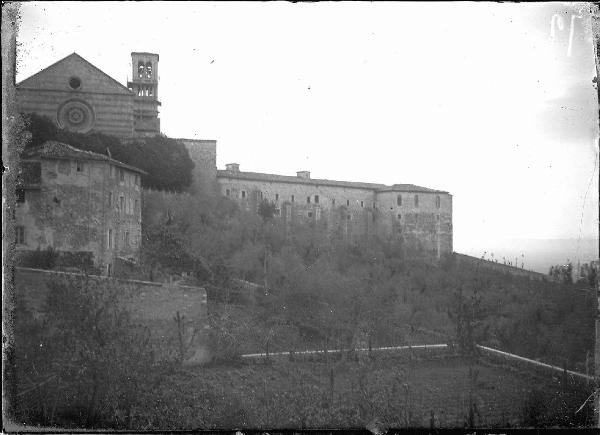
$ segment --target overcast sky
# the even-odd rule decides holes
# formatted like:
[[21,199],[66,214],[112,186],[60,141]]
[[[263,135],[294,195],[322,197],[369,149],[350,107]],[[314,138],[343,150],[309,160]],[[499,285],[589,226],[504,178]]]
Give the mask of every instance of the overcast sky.
[[510,239],[598,238],[598,112],[593,45],[589,13],[583,6],[558,4],[390,3],[252,3],[34,2],[22,4],[18,46],[17,82],[75,51],[123,84],[131,75],[130,51],[147,51],[160,53],[158,94],[161,101],[161,126],[164,133],[173,137],[216,139],[218,168],[230,162],[240,163],[242,170],[292,175],[299,170],[311,170],[312,177],[382,183],[411,183],[449,191],[454,197],[454,248],[461,252],[482,252]]

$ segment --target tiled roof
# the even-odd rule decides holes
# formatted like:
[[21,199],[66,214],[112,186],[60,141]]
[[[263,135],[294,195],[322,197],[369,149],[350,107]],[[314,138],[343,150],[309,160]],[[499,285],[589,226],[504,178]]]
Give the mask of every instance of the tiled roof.
[[50,159],[62,159],[85,160],[107,161],[119,167],[143,174],[146,174],[146,172],[138,168],[126,164],[111,158],[106,155],[78,149],[70,145],[55,141],[47,141],[38,147],[27,149],[21,155],[22,158],[38,157]]
[[380,192],[414,192],[435,193],[442,193],[446,194],[449,192],[440,190],[419,186],[412,184],[395,184],[391,186],[386,186],[378,190]]
[[217,177],[222,178],[229,178],[256,181],[275,182],[321,186],[328,186],[349,188],[373,190],[377,192],[384,192],[388,191],[393,192],[417,192],[440,193],[447,193],[447,192],[418,186],[411,184],[395,184],[392,186],[387,186],[383,184],[331,180],[323,179],[312,179],[295,176],[288,176],[272,174],[249,172],[218,170]]

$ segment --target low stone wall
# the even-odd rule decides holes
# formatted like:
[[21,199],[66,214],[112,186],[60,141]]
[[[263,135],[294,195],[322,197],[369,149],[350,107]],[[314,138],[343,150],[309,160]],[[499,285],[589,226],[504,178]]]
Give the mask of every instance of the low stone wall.
[[[205,288],[180,285],[176,283],[159,283],[135,280],[115,279],[100,276],[17,267],[15,271],[15,290],[24,297],[26,304],[34,311],[39,311],[48,291],[47,283],[53,279],[88,279],[109,281],[122,288],[124,293],[124,302],[129,309],[134,320],[149,328],[152,336],[168,356],[176,355],[179,350],[179,333],[181,332],[186,350],[185,363],[190,364],[204,363],[210,360],[210,354],[208,350],[208,335],[207,298]],[[176,320],[179,313],[179,327]]]
[[50,268],[59,270],[72,269],[82,272],[93,273],[97,272],[93,262],[93,252],[87,251],[61,251],[48,249],[38,250],[17,250],[15,261],[18,265],[29,268]]
[[519,372],[533,374],[545,378],[564,378],[570,381],[584,384],[594,382],[594,376],[569,370],[538,361],[505,352],[495,349],[480,345],[477,345],[481,356],[486,360],[492,364],[506,368],[511,368]]
[[473,265],[479,264],[483,268],[513,275],[514,276],[529,277],[527,278],[543,281],[548,280],[548,276],[541,273],[499,263],[488,260],[454,252],[453,255],[454,260],[459,264],[461,263]]

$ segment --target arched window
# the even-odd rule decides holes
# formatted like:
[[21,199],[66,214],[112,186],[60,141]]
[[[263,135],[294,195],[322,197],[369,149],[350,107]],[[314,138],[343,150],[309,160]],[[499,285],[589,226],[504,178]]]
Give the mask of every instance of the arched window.
[[436,196],[436,208],[440,208],[441,202],[440,196],[438,196],[440,195]]
[[420,196],[416,195],[414,197],[414,206],[417,207],[419,206],[419,197]]
[[397,195],[397,206],[401,206],[402,204],[402,197],[401,195]]
[[144,77],[144,73],[145,69],[144,63],[143,61],[139,61],[138,64],[138,74],[139,78],[143,78]]
[[152,69],[152,65],[151,62],[146,62],[146,77],[148,78],[152,78],[152,73],[153,73]]

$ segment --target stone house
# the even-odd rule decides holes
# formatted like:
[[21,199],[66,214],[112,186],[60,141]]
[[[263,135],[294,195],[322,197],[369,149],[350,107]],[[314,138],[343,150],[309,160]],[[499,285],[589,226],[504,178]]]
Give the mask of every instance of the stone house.
[[51,247],[57,252],[65,265],[92,265],[104,274],[112,275],[117,260],[137,262],[141,241],[141,177],[143,171],[115,160],[109,156],[80,150],[63,143],[49,141],[40,146],[23,152],[17,186],[17,205],[15,213],[16,227],[16,248],[21,254]]

